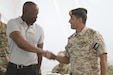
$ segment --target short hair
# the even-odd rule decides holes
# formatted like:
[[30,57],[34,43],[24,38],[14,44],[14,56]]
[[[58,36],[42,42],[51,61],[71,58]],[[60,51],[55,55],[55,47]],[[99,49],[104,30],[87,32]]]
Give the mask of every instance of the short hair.
[[78,18],[82,18],[84,25],[86,23],[87,15],[87,10],[84,8],[79,8],[75,9],[72,9],[69,13],[70,16],[74,15]]
[[23,8],[23,12],[24,12],[29,9],[30,6],[35,5],[37,6],[34,2],[30,1],[28,1],[24,3]]
[[23,6],[30,5],[37,5],[35,3],[31,1],[26,1],[28,2],[25,2]]

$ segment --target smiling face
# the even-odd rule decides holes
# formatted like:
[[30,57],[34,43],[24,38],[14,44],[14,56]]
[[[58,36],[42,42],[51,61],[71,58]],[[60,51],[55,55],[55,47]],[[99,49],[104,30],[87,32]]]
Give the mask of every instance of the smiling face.
[[38,13],[38,9],[37,6],[33,5],[34,6],[30,6],[28,10],[26,11],[24,15],[26,19],[26,21],[28,24],[32,24],[36,21]]
[[73,15],[71,15],[69,22],[71,25],[71,29],[77,29],[78,25],[78,21],[79,21],[77,17]]
[[31,6],[28,11],[27,11],[25,15],[26,15],[26,19],[28,23],[32,24],[36,21],[38,13],[38,8],[35,6]]
[[24,21],[29,25],[31,25],[36,21],[39,10],[39,9],[36,4],[30,3],[29,3],[23,6],[23,13],[22,17],[23,21]]
[[71,15],[71,17],[69,21],[69,22],[71,25],[71,29],[76,29],[76,33],[78,33],[82,31],[82,30],[85,26],[85,24],[83,22],[82,18],[74,15]]

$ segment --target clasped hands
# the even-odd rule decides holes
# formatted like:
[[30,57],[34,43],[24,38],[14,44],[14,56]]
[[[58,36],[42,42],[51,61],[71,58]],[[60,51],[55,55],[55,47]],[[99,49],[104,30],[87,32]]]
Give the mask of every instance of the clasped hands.
[[46,52],[42,55],[45,57],[49,59],[55,60],[57,56],[51,52],[47,51],[44,51]]

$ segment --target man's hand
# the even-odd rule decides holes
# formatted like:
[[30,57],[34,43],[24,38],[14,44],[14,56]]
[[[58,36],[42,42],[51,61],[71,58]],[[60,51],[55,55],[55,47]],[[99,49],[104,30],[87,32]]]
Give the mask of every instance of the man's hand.
[[47,59],[51,59],[55,60],[57,56],[51,52],[47,51],[46,52],[45,57],[49,58]]

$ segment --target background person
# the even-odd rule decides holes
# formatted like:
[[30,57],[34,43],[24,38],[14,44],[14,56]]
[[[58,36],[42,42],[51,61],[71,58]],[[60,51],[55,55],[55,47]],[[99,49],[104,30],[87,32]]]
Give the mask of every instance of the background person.
[[[57,64],[54,68],[53,66],[52,73],[60,73],[62,75],[66,74],[70,74],[70,64],[58,63],[60,64]],[[60,51],[57,56],[65,56],[64,53],[64,51]]]
[[0,75],[5,75],[6,69],[6,67],[8,63],[9,57],[8,59],[9,55],[8,57],[9,53],[8,42],[6,34],[6,28],[7,28],[6,24],[1,21],[2,15],[0,12]]

